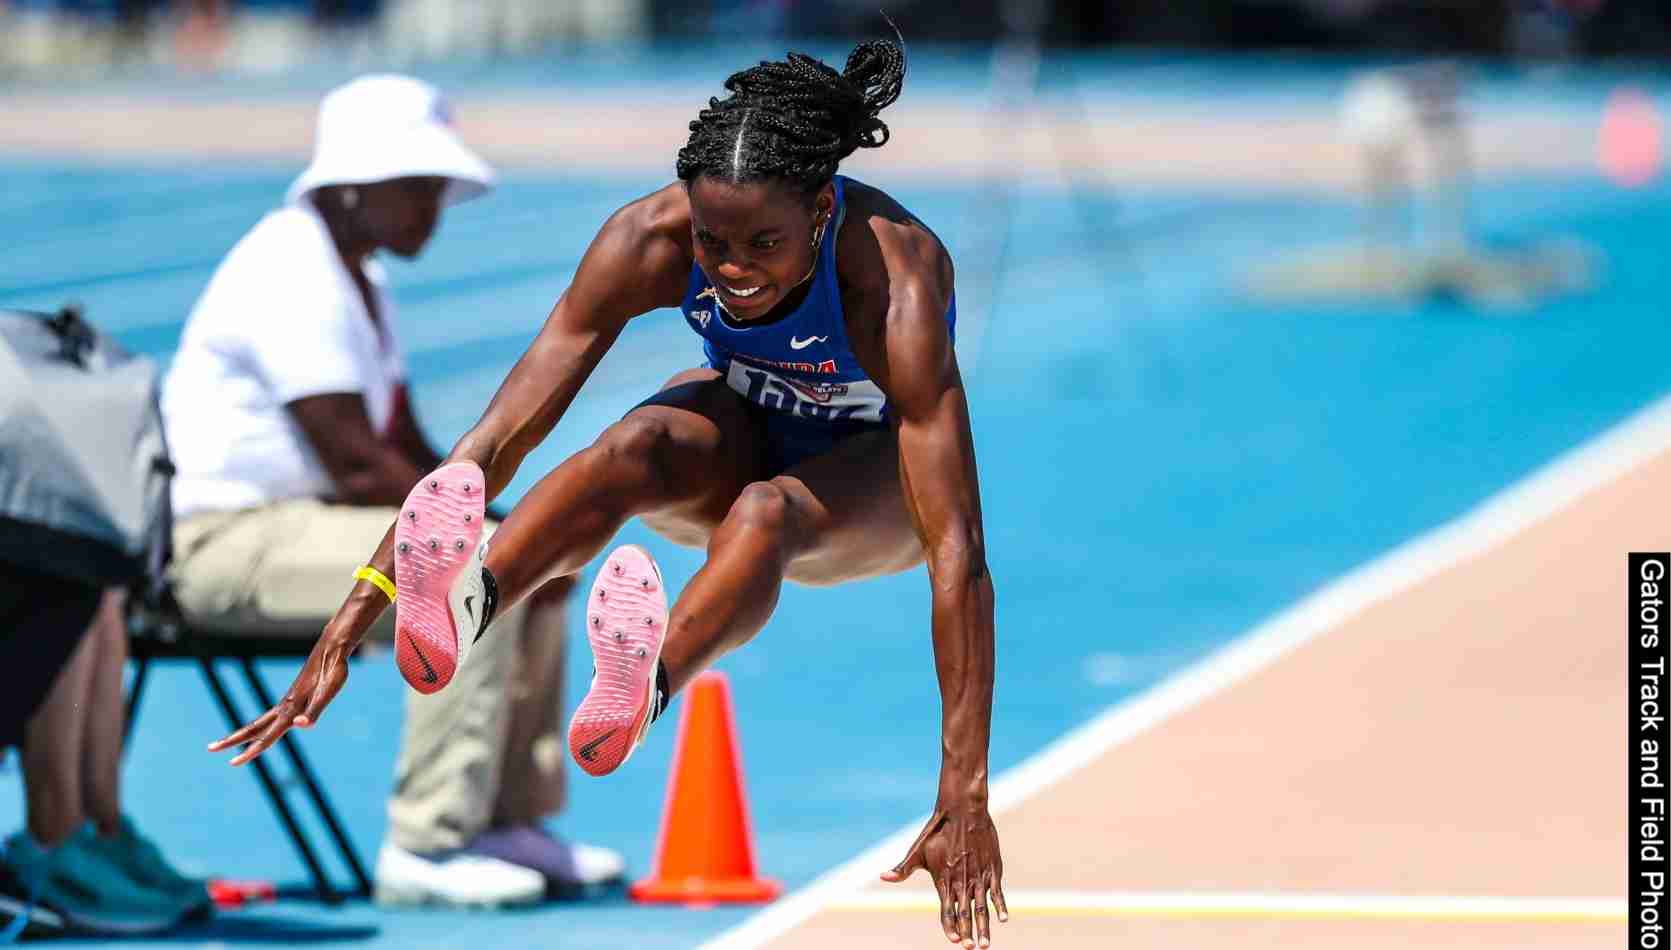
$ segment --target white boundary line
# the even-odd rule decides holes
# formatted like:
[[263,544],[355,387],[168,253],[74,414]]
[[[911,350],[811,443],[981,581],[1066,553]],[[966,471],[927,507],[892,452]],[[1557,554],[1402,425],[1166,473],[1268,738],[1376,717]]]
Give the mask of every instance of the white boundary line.
[[[1456,920],[1511,922],[1625,922],[1628,908],[1624,897],[1533,897],[1264,893],[1025,891],[1006,896],[1010,913],[1052,916],[1286,918]],[[938,913],[939,905],[935,894],[908,891],[860,893],[827,905],[828,910]]]
[[[1583,495],[1639,465],[1671,445],[1671,397],[1664,397],[1587,443],[1563,455],[1454,520],[1405,543],[1319,589],[1202,660],[1140,694],[1109,709],[999,776],[991,785],[990,798],[994,814],[1012,808],[1123,743],[1250,676],[1372,604],[1479,555],[1573,503]],[[701,946],[703,950],[740,950],[762,946],[834,903],[843,902],[901,859],[927,819],[925,814],[882,841]]]

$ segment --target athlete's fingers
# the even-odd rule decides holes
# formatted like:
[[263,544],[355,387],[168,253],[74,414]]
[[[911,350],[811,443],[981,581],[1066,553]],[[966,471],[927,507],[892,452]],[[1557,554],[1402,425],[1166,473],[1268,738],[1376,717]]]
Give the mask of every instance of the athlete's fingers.
[[223,738],[210,742],[207,747],[208,751],[217,752],[233,746],[241,745],[264,730],[275,715],[276,710],[269,710],[261,716]]
[[947,869],[949,881],[948,888],[952,895],[953,903],[957,918],[959,939],[966,948],[974,946],[971,931],[972,922],[969,901],[970,884],[967,855],[960,855],[952,861],[951,866]]
[[972,934],[972,915],[967,896],[959,893],[955,898],[955,905],[957,909],[960,941],[965,948],[974,948],[974,942]]
[[998,914],[998,920],[1002,923],[1007,921],[1009,917],[1001,882],[1001,873],[992,872],[990,886],[993,902]]
[[955,943],[959,942],[957,931],[956,914],[953,904],[953,898],[947,883],[942,877],[931,872],[931,876],[937,892],[940,903],[940,919],[943,932],[949,941]]
[[988,914],[988,894],[985,873],[977,877],[972,896],[973,916],[973,932],[977,945],[983,948],[990,947],[990,922]]
[[916,871],[925,867],[920,849],[914,847],[895,867],[882,873],[881,878],[884,882],[895,883],[903,881]]
[[264,735],[249,745],[228,763],[233,766],[240,766],[263,754],[277,738]]
[[240,766],[252,760],[264,752],[270,743],[264,738],[253,743],[228,762],[232,766]]
[[886,882],[897,883],[904,880],[917,870],[927,868],[927,863],[924,856],[928,839],[939,828],[943,815],[937,812],[930,819],[908,850],[904,859],[892,869],[882,874],[881,879]]
[[[293,718],[287,711],[274,717],[267,730],[229,763],[234,766],[240,766],[262,754],[280,739],[290,728]],[[280,709],[288,704],[281,703]]]

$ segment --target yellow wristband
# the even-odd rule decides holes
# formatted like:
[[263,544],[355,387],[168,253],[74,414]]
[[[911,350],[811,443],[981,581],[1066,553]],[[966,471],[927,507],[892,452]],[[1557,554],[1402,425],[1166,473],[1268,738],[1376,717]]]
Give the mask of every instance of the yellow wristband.
[[385,593],[391,602],[396,601],[396,586],[380,571],[370,565],[366,565],[356,569],[353,575],[356,579],[369,581]]

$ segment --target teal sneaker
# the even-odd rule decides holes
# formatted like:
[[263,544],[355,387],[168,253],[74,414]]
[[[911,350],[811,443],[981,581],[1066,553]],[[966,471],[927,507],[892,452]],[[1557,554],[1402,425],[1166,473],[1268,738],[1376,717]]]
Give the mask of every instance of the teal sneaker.
[[121,817],[117,834],[108,837],[98,834],[93,824],[88,822],[65,846],[82,850],[118,868],[135,882],[151,890],[162,892],[176,899],[190,916],[200,916],[209,912],[212,906],[206,880],[186,876],[168,862],[153,841],[139,831],[130,818],[125,815]]
[[61,935],[67,931],[61,915],[38,904],[18,880],[14,872],[0,860],[0,945],[11,944],[19,940]]
[[168,930],[183,920],[186,911],[181,901],[168,894],[139,885],[111,863],[82,849],[67,846],[46,850],[24,830],[6,839],[4,861],[26,890],[41,905],[63,916],[69,926],[77,930],[102,934],[148,934]]

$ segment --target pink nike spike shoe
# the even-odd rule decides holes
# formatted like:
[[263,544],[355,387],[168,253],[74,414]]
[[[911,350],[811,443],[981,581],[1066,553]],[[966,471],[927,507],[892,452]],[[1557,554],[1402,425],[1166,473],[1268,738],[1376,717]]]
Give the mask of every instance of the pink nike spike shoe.
[[592,587],[586,604],[587,632],[593,656],[594,674],[588,693],[575,712],[569,731],[570,751],[581,768],[595,777],[611,773],[626,761],[640,743],[652,718],[657,668],[667,626],[667,597],[659,569],[645,548],[626,544],[609,554]]
[[396,602],[396,663],[405,680],[418,692],[427,694],[439,691],[452,680],[477,632],[475,623],[458,624],[449,596],[462,573],[473,566],[479,571],[478,552],[485,511],[485,480],[479,467],[471,461],[446,464],[423,478],[407,497],[401,508],[395,534]]

